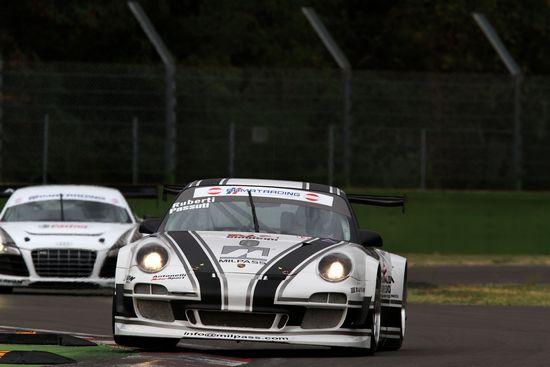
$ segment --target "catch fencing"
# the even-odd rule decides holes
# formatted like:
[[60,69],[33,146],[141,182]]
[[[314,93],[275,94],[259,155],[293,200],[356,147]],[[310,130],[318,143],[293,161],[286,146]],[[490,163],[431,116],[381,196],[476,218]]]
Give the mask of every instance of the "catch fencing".
[[[517,178],[513,167],[514,147],[514,115],[521,113],[521,181],[524,189],[545,189],[550,187],[550,77],[525,77],[521,89],[521,111],[516,111],[514,105],[514,81],[505,75],[405,73],[401,72],[354,72],[351,83],[351,174],[345,178],[343,154],[344,86],[342,75],[334,70],[218,69],[178,67],[176,76],[177,126],[174,181],[181,183],[204,177],[248,177],[303,180],[341,185],[389,188],[514,189]],[[46,182],[116,184],[165,182],[164,161],[166,99],[164,73],[161,66],[68,64],[13,65],[4,63],[0,71],[0,181],[4,183]]]

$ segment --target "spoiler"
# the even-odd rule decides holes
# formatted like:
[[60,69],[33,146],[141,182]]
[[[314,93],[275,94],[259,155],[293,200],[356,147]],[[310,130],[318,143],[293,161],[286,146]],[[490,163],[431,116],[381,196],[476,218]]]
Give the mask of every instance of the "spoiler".
[[129,185],[127,186],[110,186],[117,189],[118,189],[125,198],[154,198],[158,199],[158,185]]
[[177,195],[186,187],[182,185],[170,184],[166,184],[163,186],[162,193],[162,200],[166,201],[167,197],[168,194],[175,195]]
[[347,197],[350,203],[357,204],[361,204],[374,206],[389,207],[402,207],[404,213],[405,209],[406,196],[396,195],[378,195],[356,194],[347,194]]

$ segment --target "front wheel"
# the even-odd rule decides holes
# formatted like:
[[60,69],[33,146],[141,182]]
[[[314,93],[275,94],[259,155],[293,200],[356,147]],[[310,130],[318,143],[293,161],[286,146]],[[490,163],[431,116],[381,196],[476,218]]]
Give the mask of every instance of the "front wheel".
[[380,273],[377,277],[377,279],[374,302],[374,308],[372,313],[370,345],[370,353],[374,353],[378,349],[380,340],[381,320],[381,278]]
[[407,315],[407,269],[405,269],[405,273],[403,283],[402,304],[400,309],[399,318],[399,324],[398,328],[399,336],[395,335],[395,337],[385,337],[379,350],[394,351],[401,349],[405,334],[405,330]]

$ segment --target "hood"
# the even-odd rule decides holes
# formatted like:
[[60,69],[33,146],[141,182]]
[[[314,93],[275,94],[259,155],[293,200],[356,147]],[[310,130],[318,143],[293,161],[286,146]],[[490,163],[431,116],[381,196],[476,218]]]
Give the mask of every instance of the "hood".
[[[310,237],[276,234],[229,232],[214,232],[199,231],[195,232],[174,232],[168,233],[183,251],[191,265],[197,271],[212,272],[212,266],[204,266],[204,256],[197,255],[197,252],[202,252],[201,248],[206,248],[209,253],[208,256],[218,264],[212,264],[227,273],[255,274],[268,264],[278,264],[282,266],[269,266],[269,276],[285,276],[297,265],[293,262],[304,260],[305,256],[310,256],[330,246],[334,245],[337,241],[327,239],[321,240],[314,240]],[[201,246],[195,246],[198,242]]]
[[109,248],[117,241],[120,236],[135,225],[130,223],[126,224],[117,223],[77,222],[1,222],[0,226],[15,242],[19,248],[31,250],[37,248],[51,247],[96,249]]

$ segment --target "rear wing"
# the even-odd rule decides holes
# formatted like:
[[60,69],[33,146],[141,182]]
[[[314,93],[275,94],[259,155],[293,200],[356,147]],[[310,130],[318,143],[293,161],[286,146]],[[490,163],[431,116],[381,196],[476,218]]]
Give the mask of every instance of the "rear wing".
[[[125,198],[153,198],[158,199],[158,185],[126,185],[124,186],[105,186],[118,189]],[[17,189],[32,185],[31,184],[25,185],[18,184],[16,185],[0,185],[0,197],[10,197],[16,189]]]
[[347,197],[350,203],[357,204],[361,204],[374,206],[389,207],[402,207],[404,213],[405,209],[406,196],[396,195],[378,195],[356,194],[347,194]]
[[162,193],[162,201],[166,201],[168,193],[169,194],[174,195],[178,195],[186,186],[174,184],[166,184],[163,186]]

